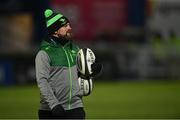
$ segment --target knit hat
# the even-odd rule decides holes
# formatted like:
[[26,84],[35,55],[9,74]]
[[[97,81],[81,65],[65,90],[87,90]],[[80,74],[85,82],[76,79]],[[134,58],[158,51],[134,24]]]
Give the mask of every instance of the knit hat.
[[53,33],[63,26],[69,22],[69,20],[64,16],[62,14],[53,12],[51,9],[46,9],[44,13],[46,21],[46,26],[48,29],[48,33],[51,34]]

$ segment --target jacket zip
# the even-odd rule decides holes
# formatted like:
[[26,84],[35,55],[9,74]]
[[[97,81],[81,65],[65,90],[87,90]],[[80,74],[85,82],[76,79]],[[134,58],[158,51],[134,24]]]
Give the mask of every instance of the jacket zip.
[[71,60],[73,64],[73,58],[71,52],[69,52],[70,54]]
[[64,46],[63,49],[66,55],[67,61],[68,61],[69,75],[70,89],[69,95],[68,106],[69,111],[71,109],[71,105],[72,93],[72,72],[70,68],[70,64],[71,66],[70,62],[67,51],[64,49]]

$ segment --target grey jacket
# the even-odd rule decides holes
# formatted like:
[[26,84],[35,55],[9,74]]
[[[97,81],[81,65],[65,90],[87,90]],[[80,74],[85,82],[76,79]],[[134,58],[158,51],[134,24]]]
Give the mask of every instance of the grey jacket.
[[83,107],[82,96],[82,92],[78,83],[78,79],[76,61],[76,57],[78,49],[78,47],[72,44],[70,48],[71,43],[67,43],[63,46],[60,44],[53,41],[53,43],[51,42],[43,41],[41,45],[41,49],[37,54],[35,61],[36,71],[36,78],[38,86],[40,89],[40,109],[43,110],[52,110],[56,105],[61,104],[65,110],[68,110],[80,107]]

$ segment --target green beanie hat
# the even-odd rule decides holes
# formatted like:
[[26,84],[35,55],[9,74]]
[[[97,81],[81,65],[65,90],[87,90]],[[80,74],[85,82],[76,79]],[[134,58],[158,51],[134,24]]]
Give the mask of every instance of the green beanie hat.
[[66,24],[69,23],[69,20],[64,16],[62,14],[53,12],[51,9],[46,9],[44,13],[46,21],[46,26],[48,30],[48,33],[51,34],[53,33]]

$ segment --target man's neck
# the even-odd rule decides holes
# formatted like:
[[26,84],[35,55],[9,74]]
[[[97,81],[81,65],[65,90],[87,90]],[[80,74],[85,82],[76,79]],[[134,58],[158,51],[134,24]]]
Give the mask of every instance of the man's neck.
[[59,36],[53,35],[49,37],[52,39],[57,43],[59,43],[63,46],[70,41],[68,40],[66,40],[62,38],[57,37]]

